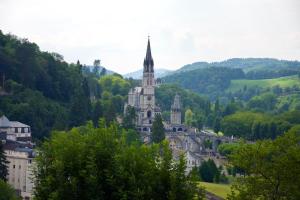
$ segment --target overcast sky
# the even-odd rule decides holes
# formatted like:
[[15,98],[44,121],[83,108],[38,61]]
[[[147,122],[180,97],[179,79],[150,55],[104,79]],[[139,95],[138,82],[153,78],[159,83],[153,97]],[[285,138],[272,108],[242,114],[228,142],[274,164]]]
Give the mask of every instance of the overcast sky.
[[92,64],[95,59],[101,59],[103,65],[119,73],[134,71],[141,68],[145,54],[148,33],[150,36],[153,56],[156,68],[176,69],[184,65],[198,61],[219,61],[234,57],[272,57],[281,59],[300,60],[300,0],[146,0],[24,0],[0,0],[0,29],[5,33],[11,33],[37,43],[43,51],[56,52],[63,55],[66,61],[73,62],[79,61],[84,64]]

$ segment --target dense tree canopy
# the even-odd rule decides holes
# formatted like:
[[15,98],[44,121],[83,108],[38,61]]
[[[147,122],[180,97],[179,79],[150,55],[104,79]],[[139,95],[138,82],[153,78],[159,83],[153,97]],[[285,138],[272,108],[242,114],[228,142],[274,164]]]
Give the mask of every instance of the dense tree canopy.
[[134,199],[194,199],[195,197],[202,198],[195,183],[190,180],[185,174],[185,161],[183,157],[178,162],[174,162],[171,152],[166,142],[149,146],[134,144],[130,145],[125,141],[129,134],[115,125],[106,128],[102,127],[94,128],[90,122],[86,127],[75,128],[68,132],[59,132],[53,133],[51,139],[45,142],[39,150],[39,154],[37,159],[35,199],[42,199]]
[[300,198],[300,145],[299,147],[300,139],[300,127],[298,126],[293,128],[288,132],[272,141],[272,140],[259,141],[252,144],[241,144],[237,151],[234,152],[230,157],[230,161],[232,165],[241,169],[245,172],[246,176],[239,177],[233,187],[234,189],[233,193],[229,199],[241,199],[245,200],[256,199],[269,199],[280,200],[286,199],[295,200]]
[[282,134],[286,131],[290,129],[291,127],[296,125],[297,120],[294,120],[291,116],[297,118],[299,112],[290,112],[284,113],[278,116],[274,116],[266,114],[256,112],[252,112],[246,111],[248,112],[238,112],[234,114],[226,116],[222,120],[221,125],[221,129],[225,135],[231,136],[232,135],[252,140],[262,139],[267,138],[274,138],[278,135]]

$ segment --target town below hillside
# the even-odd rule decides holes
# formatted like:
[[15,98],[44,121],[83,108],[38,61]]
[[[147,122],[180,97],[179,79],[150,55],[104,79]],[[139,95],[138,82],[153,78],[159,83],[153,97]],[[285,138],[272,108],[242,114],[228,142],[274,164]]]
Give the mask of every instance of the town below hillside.
[[15,199],[16,195],[26,199],[192,199],[290,199],[295,200],[300,198],[300,146],[300,62],[263,58],[236,58],[214,63],[198,62],[184,66],[176,71],[161,71],[158,78],[151,51],[150,38],[145,45],[145,58],[140,58],[142,66],[142,76],[135,74],[136,78],[121,75],[102,66],[98,57],[92,66],[85,65],[79,61],[75,63],[67,63],[60,54],[41,51],[37,44],[10,34],[0,33],[0,191],[8,195],[7,199]]

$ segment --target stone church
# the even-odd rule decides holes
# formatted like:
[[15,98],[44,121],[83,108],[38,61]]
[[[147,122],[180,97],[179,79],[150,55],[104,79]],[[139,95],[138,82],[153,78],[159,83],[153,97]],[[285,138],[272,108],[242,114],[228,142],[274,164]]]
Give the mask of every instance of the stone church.
[[[174,158],[178,159],[180,154],[184,153],[186,156],[187,168],[187,172],[191,170],[195,166],[199,166],[203,160],[206,160],[210,158],[215,158],[210,156],[216,152],[216,147],[221,141],[230,142],[230,138],[216,136],[212,134],[208,134],[204,131],[197,132],[195,128],[183,126],[181,119],[182,108],[181,107],[180,96],[176,94],[170,109],[170,118],[169,122],[164,122],[165,134],[166,138],[169,142]],[[158,85],[154,76],[154,63],[151,52],[150,41],[148,40],[146,55],[143,65],[143,71],[142,86],[130,89],[128,96],[128,101],[124,107],[124,112],[126,112],[128,106],[134,107],[136,112],[137,118],[136,123],[138,130],[141,134],[141,138],[144,143],[149,143],[151,140],[152,124],[156,115],[161,113],[161,109],[155,104],[155,89]],[[213,150],[206,149],[204,143],[207,139],[213,142]]]
[[[151,52],[150,41],[148,37],[148,41],[146,53],[143,64],[143,69],[142,86],[133,88],[129,90],[128,97],[128,103],[125,104],[124,110],[126,112],[127,106],[131,106],[135,108],[137,116],[136,124],[140,132],[151,132],[152,126],[156,114],[161,114],[161,110],[155,103],[155,87],[157,87],[157,83],[154,74],[154,63]],[[181,124],[181,112],[180,99],[179,95],[176,95],[173,104],[171,108],[171,117],[170,122],[174,125],[176,130],[183,130],[183,128],[180,128]],[[169,125],[164,127],[167,129],[172,129]]]

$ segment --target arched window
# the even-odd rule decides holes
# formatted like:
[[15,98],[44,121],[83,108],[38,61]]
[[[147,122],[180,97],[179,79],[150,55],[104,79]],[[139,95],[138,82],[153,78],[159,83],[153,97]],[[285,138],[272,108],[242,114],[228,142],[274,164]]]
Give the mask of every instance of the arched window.
[[178,128],[178,131],[182,131],[182,128]]
[[144,126],[143,131],[147,131],[148,130],[146,126],[145,128]]
[[147,117],[150,118],[151,118],[152,114],[150,110],[148,111],[147,112]]
[[174,126],[173,131],[174,132],[176,132],[176,128]]

